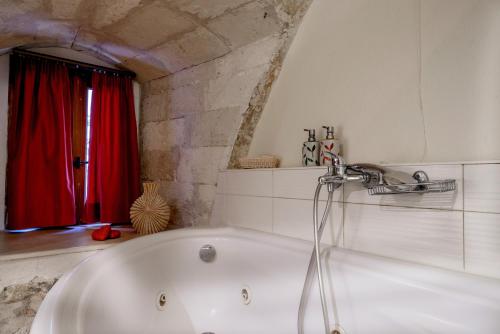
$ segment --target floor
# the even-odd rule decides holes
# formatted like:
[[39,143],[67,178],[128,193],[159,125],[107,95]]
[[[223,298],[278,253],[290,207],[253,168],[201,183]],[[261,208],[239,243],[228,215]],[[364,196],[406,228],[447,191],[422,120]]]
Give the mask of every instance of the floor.
[[109,245],[118,243],[135,238],[139,236],[130,226],[123,226],[113,227],[113,229],[117,229],[121,231],[121,237],[113,240],[99,241],[92,240],[91,235],[93,230],[100,227],[93,224],[93,226],[76,226],[54,229],[43,229],[20,233],[16,232],[10,232],[0,231],[0,257],[24,254],[33,254],[33,253],[86,247],[99,249]]

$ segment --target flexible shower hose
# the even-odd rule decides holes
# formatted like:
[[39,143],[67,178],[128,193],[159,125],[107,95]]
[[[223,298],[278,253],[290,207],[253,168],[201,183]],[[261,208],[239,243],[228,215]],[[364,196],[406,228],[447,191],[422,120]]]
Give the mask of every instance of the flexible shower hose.
[[320,242],[329,214],[332,203],[334,189],[329,187],[328,188],[328,197],[326,206],[320,224],[318,224],[318,205],[322,184],[318,183],[314,196],[313,209],[314,241],[314,248],[310,258],[306,278],[304,284],[298,311],[298,334],[304,334],[304,324],[305,308],[307,304],[308,296],[312,283],[313,276],[316,270],[317,275],[325,330],[325,334],[330,334],[330,329],[328,311],[324,287],[322,271],[322,264],[320,260],[321,255],[320,250]]

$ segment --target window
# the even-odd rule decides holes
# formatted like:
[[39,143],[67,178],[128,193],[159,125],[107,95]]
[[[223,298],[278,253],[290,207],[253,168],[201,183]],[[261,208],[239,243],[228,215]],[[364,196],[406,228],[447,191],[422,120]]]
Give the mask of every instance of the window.
[[[85,161],[89,161],[90,155],[89,157],[90,147],[90,136],[91,122],[92,100],[92,89],[88,89],[87,92],[87,98],[86,123],[86,134],[85,139],[86,137],[85,148]],[[84,201],[85,201],[87,197],[88,183],[88,162],[85,166],[85,170],[84,193]]]

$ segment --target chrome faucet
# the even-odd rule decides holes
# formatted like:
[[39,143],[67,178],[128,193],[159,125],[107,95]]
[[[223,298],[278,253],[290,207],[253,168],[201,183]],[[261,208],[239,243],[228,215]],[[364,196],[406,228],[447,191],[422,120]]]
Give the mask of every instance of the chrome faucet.
[[336,189],[346,182],[359,182],[367,188],[369,188],[375,185],[383,184],[383,180],[384,170],[374,165],[368,164],[356,164],[350,165],[346,164],[345,159],[339,155],[334,155],[332,158],[332,164],[328,166],[327,173],[319,178],[318,180],[320,184],[327,185],[329,190],[332,189]]
[[[325,334],[337,333],[339,330],[330,331],[329,315],[322,271],[320,240],[330,211],[334,190],[338,188],[343,184],[347,182],[358,182],[368,189],[378,184],[383,184],[383,178],[384,170],[373,165],[367,164],[362,164],[348,165],[341,156],[332,154],[331,165],[328,166],[327,173],[319,178],[314,197],[313,206],[314,247],[309,264],[308,270],[299,307],[298,326],[299,334],[303,334],[303,317],[305,305],[305,290],[310,282],[309,277],[311,277],[313,268],[316,269],[325,329]],[[325,210],[320,223],[319,220],[318,203],[321,189],[326,184],[328,191],[328,198]],[[339,328],[338,319],[334,319],[336,320],[335,328]]]

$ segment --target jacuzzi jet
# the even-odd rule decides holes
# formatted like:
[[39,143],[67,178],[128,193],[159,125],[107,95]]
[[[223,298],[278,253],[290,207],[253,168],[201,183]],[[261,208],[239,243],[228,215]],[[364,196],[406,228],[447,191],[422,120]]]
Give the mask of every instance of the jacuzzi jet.
[[241,289],[241,295],[243,304],[247,305],[250,304],[251,300],[251,298],[250,289],[246,286]]
[[167,299],[166,292],[163,291],[159,293],[157,297],[157,301],[156,305],[158,309],[158,310],[163,311],[165,308],[167,303]]

